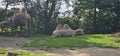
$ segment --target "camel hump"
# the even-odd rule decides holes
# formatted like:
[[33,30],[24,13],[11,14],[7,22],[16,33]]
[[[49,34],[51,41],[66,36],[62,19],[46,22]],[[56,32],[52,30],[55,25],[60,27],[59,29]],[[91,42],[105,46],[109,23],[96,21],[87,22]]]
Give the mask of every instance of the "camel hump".
[[55,30],[62,30],[62,24],[58,24]]
[[68,24],[64,24],[63,29],[66,30],[72,30]]
[[22,8],[22,12],[26,12],[28,11],[24,8]]
[[19,8],[15,8],[14,10],[14,14],[16,14],[20,12],[20,9]]

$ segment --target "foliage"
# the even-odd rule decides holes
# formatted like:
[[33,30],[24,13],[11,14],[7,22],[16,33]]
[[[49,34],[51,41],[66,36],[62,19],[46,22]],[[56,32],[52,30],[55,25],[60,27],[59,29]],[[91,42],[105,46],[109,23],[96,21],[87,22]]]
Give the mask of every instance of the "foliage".
[[56,19],[58,15],[59,9],[60,6],[57,5],[61,4],[57,2],[59,1],[57,0],[52,1],[54,0],[48,0],[44,1],[36,0],[38,2],[32,3],[34,4],[30,9],[29,11],[31,15],[32,16],[34,21],[33,22],[35,29],[35,31],[41,32],[47,34],[53,33],[52,32],[55,27],[56,23]]
[[63,24],[67,24],[73,29],[83,28],[81,26],[81,21],[77,18],[76,17],[72,18],[67,17],[63,19],[60,19],[59,18],[58,23]]
[[[6,6],[4,7],[6,7],[5,12],[0,13],[1,14],[6,15],[7,9],[9,5],[11,6],[20,5],[20,3],[27,9],[29,14],[31,15],[32,19],[32,26],[34,27],[34,31],[38,33],[38,32],[41,33],[50,34],[53,30],[55,28],[56,22],[56,18],[57,18],[60,6],[61,0],[60,1],[58,0],[48,0],[44,1],[38,0],[35,1],[31,0],[4,0],[4,2]],[[7,2],[7,6],[6,4]],[[6,14],[3,14],[4,13]]]
[[[120,5],[120,1],[118,0],[101,0],[103,1],[99,0],[75,0],[75,5],[71,5],[70,0],[63,0],[65,1],[59,0],[45,0],[47,1],[38,0],[32,1],[34,0],[4,0],[4,2],[3,2],[5,5],[5,9],[0,11],[0,21],[2,21],[11,16],[12,14],[14,14],[9,11],[7,11],[7,9],[9,5],[12,6],[19,5],[21,2],[23,6],[27,9],[29,14],[31,15],[32,19],[32,25],[34,29],[34,30],[36,33],[40,33],[51,34],[52,32],[55,28],[58,23],[62,23],[62,24],[66,23],[70,25],[70,27],[72,27],[74,29],[80,28],[84,28],[85,32],[88,33],[110,33],[118,31],[120,28],[120,17],[119,19],[120,15],[120,10],[119,12]],[[66,2],[67,6],[71,6],[75,9],[72,11],[68,11],[69,14],[68,17],[62,18],[58,18],[58,17],[61,12],[59,11],[61,7],[61,2]],[[69,16],[71,12],[74,12],[74,15],[71,17],[69,17]],[[67,15],[66,12],[64,12],[62,13]],[[74,3],[73,1],[72,3]],[[4,15],[6,16],[3,16]]]
[[119,7],[120,9],[119,3],[120,5],[120,1],[118,0],[102,0],[104,1],[98,0],[88,0],[90,1],[86,0],[78,0],[78,4],[77,2],[76,5],[74,7],[74,13],[80,20],[81,18],[85,21],[82,23],[83,28],[87,31],[84,32],[91,33],[109,33],[117,31],[120,29],[120,26],[118,26],[120,23],[119,13],[120,13],[118,9]]
[[27,47],[35,47],[43,49],[54,48],[78,48],[93,47],[97,47],[106,48],[104,47],[111,48],[116,48],[120,47],[120,44],[118,43],[114,43],[116,42],[112,41],[119,38],[111,37],[109,36],[111,35],[105,34],[88,34],[79,36],[71,37],[62,37],[64,38],[60,37],[53,38],[49,35],[41,35],[33,36],[32,39],[33,41],[32,42],[28,44],[25,44],[22,46]]

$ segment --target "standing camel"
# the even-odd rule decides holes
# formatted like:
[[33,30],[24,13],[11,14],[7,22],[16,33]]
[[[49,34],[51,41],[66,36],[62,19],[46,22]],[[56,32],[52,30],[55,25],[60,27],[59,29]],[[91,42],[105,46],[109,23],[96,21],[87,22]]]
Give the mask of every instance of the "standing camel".
[[[12,28],[16,29],[17,33],[16,37],[18,34],[18,28],[17,30],[18,26],[20,26],[20,30],[22,34],[22,26],[25,26],[26,34],[28,34],[28,30],[30,29],[30,24],[31,18],[29,14],[28,14],[26,9],[24,7],[21,12],[20,10],[19,12],[19,9],[15,9],[14,12],[13,16],[12,17],[12,21],[14,25],[14,27]],[[17,12],[17,13],[16,14],[16,12]]]

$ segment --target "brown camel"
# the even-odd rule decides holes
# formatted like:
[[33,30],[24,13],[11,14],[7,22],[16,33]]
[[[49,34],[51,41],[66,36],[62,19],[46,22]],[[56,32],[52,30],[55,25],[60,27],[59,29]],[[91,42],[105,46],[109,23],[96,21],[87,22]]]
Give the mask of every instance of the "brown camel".
[[22,26],[25,26],[26,32],[27,35],[28,33],[29,28],[30,30],[30,24],[31,18],[29,14],[28,14],[26,9],[24,8],[23,7],[22,11],[18,11],[20,10],[18,8],[14,10],[14,13],[12,17],[12,21],[14,25],[14,27],[12,28],[16,29],[17,33],[16,37],[18,34],[18,29],[17,31],[18,26],[20,26],[21,32],[22,34]]

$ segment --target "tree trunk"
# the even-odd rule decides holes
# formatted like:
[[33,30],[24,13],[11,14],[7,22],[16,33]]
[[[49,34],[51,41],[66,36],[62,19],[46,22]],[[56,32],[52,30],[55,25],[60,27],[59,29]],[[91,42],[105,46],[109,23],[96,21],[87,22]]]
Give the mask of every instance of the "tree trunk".
[[97,29],[96,26],[97,28],[96,21],[97,17],[96,16],[96,4],[94,0],[94,12],[93,23],[93,33],[97,33]]
[[120,6],[119,5],[120,1],[118,0],[116,2],[115,8],[116,6],[116,12],[117,16],[116,21],[116,31],[119,31],[120,29],[120,25],[119,27],[120,23],[120,10],[119,12]]
[[5,9],[6,10],[3,10],[0,14],[1,17],[2,15],[2,19],[0,19],[0,21],[3,21],[5,18],[4,14],[5,16],[7,9],[9,5],[9,3],[7,3]]
[[[51,32],[50,33],[51,28],[50,30],[51,26],[51,23],[50,22],[52,18],[55,8],[56,2],[56,0],[53,0],[52,3],[50,10],[48,7],[48,5],[50,1],[48,0],[46,2],[46,10],[45,14],[44,27],[45,28],[44,31],[45,34],[50,34]],[[48,10],[49,9],[49,13]]]
[[48,8],[49,0],[47,0],[45,6],[46,7],[45,10],[45,14],[44,19],[45,17],[44,22],[44,33],[47,34],[48,34],[48,30],[49,26],[48,28],[49,23],[49,19],[50,20],[48,16]]

